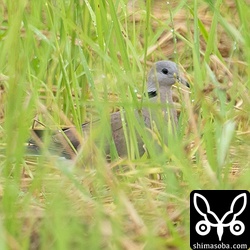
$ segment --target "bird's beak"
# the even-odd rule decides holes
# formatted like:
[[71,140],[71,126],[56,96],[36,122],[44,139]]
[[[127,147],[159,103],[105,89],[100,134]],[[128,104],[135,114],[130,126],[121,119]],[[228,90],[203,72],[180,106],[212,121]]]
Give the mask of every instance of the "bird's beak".
[[189,88],[190,88],[190,84],[183,78],[181,77],[177,77],[177,81]]
[[174,73],[174,77],[175,77],[177,82],[182,84],[189,88],[190,88],[190,86],[188,82],[183,78],[175,74]]

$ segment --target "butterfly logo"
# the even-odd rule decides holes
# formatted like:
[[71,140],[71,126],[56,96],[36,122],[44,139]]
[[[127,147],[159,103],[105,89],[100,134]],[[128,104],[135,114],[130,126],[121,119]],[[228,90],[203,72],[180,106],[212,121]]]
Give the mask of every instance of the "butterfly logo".
[[[247,203],[247,194],[245,193],[240,194],[235,197],[232,202],[230,208],[230,210],[225,213],[220,220],[217,215],[212,211],[210,210],[210,206],[207,200],[203,195],[196,193],[195,192],[193,200],[194,206],[196,210],[204,219],[196,223],[195,229],[198,234],[202,236],[208,235],[212,227],[218,228],[217,229],[217,234],[220,242],[222,238],[224,232],[224,228],[229,226],[230,230],[230,231],[233,235],[238,236],[244,233],[245,229],[245,226],[242,221],[238,220],[237,219],[237,215],[238,216],[243,212],[246,207]],[[238,209],[236,209],[235,204],[240,202],[240,199],[243,199],[243,204],[239,211],[234,211]],[[197,201],[202,202],[205,207],[206,211],[201,211],[205,209],[199,208],[198,203]],[[225,220],[230,218],[231,217],[232,217],[231,221],[225,224]]]

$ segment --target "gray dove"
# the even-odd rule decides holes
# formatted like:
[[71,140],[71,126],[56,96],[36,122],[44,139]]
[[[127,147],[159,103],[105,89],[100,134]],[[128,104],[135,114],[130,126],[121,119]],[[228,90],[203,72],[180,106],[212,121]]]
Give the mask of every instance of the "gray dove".
[[[181,77],[180,77],[177,65],[171,61],[164,60],[154,63],[148,74],[147,87],[147,94],[150,102],[154,104],[160,104],[160,109],[158,105],[155,109],[150,106],[141,110],[136,110],[134,113],[138,122],[138,126],[144,127],[143,131],[135,129],[135,133],[138,147],[138,154],[141,156],[145,151],[147,145],[145,137],[149,137],[148,144],[152,146],[150,136],[152,137],[152,130],[155,126],[160,135],[162,133],[162,139],[164,143],[167,143],[166,132],[168,129],[169,123],[174,131],[178,123],[177,118],[177,113],[173,106],[172,91],[171,86],[177,82],[179,82],[189,87],[189,84]],[[74,157],[77,150],[79,150],[91,132],[90,129],[98,126],[99,121],[94,121],[96,122],[82,124],[82,139],[79,135],[74,127],[69,128],[53,134],[49,147],[49,151],[52,153],[58,154],[67,158],[70,159]],[[111,144],[112,140],[119,157],[128,156],[127,138],[134,132],[130,132],[131,126],[127,126],[126,115],[126,111],[119,111],[110,114],[110,127],[112,137],[104,142],[104,150],[106,155],[110,154]],[[41,131],[33,130],[34,138],[29,141],[28,152],[39,153],[40,149],[42,137]]]

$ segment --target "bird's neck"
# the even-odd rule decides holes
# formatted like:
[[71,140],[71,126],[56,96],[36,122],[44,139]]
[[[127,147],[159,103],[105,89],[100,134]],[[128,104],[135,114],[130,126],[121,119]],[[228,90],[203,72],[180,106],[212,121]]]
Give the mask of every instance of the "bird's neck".
[[163,105],[164,103],[164,108],[163,108],[166,113],[166,114],[170,114],[170,119],[173,125],[174,126],[176,127],[178,122],[177,121],[177,113],[175,108],[174,107],[173,97],[172,90],[171,86],[166,86],[168,87],[160,87],[160,101]]
[[[151,101],[155,102],[159,101],[162,105],[162,111],[165,113],[166,119],[170,118],[174,127],[178,126],[177,125],[177,113],[174,107],[174,105],[172,95],[172,91],[171,86],[160,86],[160,87],[157,92],[157,90],[155,90],[148,92],[148,95]],[[168,115],[169,113],[170,117]]]

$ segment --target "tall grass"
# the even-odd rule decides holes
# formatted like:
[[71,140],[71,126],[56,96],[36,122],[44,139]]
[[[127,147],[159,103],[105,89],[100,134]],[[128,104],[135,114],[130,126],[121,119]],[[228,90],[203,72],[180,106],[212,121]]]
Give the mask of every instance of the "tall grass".
[[[184,1],[171,2],[159,1],[62,1],[20,1],[1,0],[0,5],[0,74],[0,109],[0,169],[1,173],[0,186],[0,249],[189,249],[189,193],[194,189],[250,189],[250,157],[249,113],[250,45],[248,16],[250,9],[247,1]],[[113,149],[111,162],[107,163],[101,147],[110,136],[109,113],[122,107],[126,111],[128,126],[132,131],[138,124],[133,110],[147,104],[147,100],[138,98],[138,94],[144,97],[146,77],[151,62],[168,58],[175,60],[185,72],[192,86],[189,94],[179,88],[175,93],[178,97],[180,114],[177,138],[169,138],[169,145],[160,153],[154,151],[149,160],[146,156],[138,159],[135,133],[126,136],[130,155],[125,159],[119,159]],[[99,137],[100,145],[95,145],[91,136],[74,162],[53,156],[44,145],[41,157],[26,156],[25,145],[29,136],[34,116],[50,130],[75,125],[81,137],[81,123],[100,119],[100,129],[91,133],[92,138]]]

